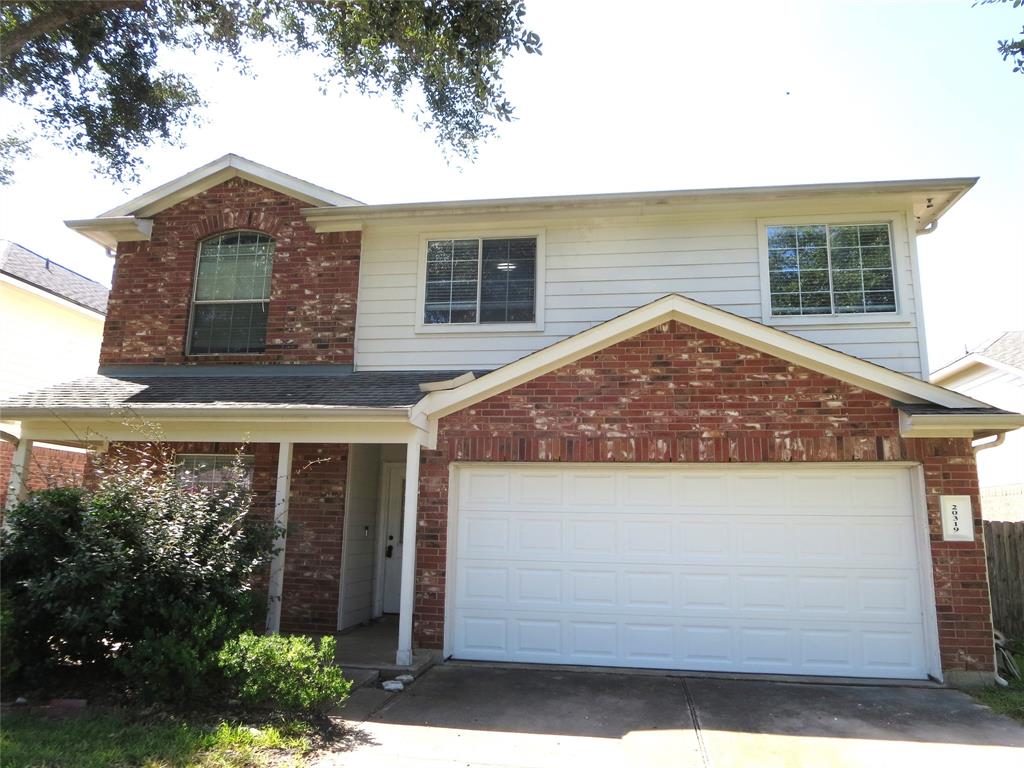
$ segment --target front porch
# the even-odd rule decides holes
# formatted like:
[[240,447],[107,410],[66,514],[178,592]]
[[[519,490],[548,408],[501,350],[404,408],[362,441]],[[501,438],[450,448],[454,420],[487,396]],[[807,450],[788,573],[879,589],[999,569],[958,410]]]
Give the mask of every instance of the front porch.
[[[316,407],[315,413],[298,413],[298,409],[217,408],[141,409],[127,417],[105,409],[56,418],[50,409],[28,408],[20,416],[22,433],[13,456],[8,505],[25,498],[34,445],[45,441],[103,452],[115,444],[161,442],[177,454],[227,456],[242,451],[252,468],[255,514],[274,520],[283,531],[263,584],[267,597],[266,631],[339,636],[338,662],[346,668],[373,668],[388,674],[422,670],[433,657],[428,653],[412,653],[417,491],[423,430],[409,422],[407,407],[373,408]],[[188,378],[172,382],[188,390]],[[403,389],[419,389],[415,384],[403,382]]]
[[382,677],[391,677],[402,674],[410,674],[417,677],[441,658],[437,650],[414,650],[411,663],[404,665],[395,663],[398,647],[399,617],[395,614],[385,614],[378,618],[337,633],[335,662],[346,673],[357,671],[377,672]]

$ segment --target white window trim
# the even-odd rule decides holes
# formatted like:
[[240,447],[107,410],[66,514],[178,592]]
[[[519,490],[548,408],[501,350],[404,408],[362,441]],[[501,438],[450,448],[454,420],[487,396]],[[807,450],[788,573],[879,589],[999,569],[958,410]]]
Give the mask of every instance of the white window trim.
[[[904,212],[887,212],[848,214],[820,214],[757,219],[760,285],[761,289],[762,323],[773,326],[835,326],[871,324],[909,324],[914,320],[907,308],[908,298],[914,296],[908,277],[912,267],[908,247],[909,240],[912,236],[908,230]],[[812,315],[788,315],[774,316],[771,311],[767,227],[773,226],[817,225],[826,224],[877,224],[886,223],[890,226],[894,284],[897,311],[893,313],[880,313]]]
[[[417,288],[415,334],[460,333],[474,333],[478,334],[540,332],[544,330],[545,284],[545,231],[536,229],[524,230],[465,230],[421,233],[419,239],[419,251],[417,271]],[[500,239],[505,238],[536,238],[535,317],[534,322],[500,323],[449,323],[427,324],[423,320],[425,302],[428,241],[470,239]],[[478,286],[480,278],[478,273]]]
[[[277,238],[258,230],[242,228],[237,228],[211,235],[198,240],[195,247],[195,262],[191,294],[188,309],[188,319],[185,343],[185,357],[197,358],[208,357],[241,356],[258,356],[266,354],[266,349],[258,352],[192,352],[192,336],[196,304],[196,294],[198,287],[198,280],[202,247],[206,241],[234,232],[242,232],[259,234],[269,238],[274,245],[271,255],[271,295],[273,290],[273,277],[274,257],[276,253]],[[268,305],[269,310],[270,296],[265,300],[235,300],[213,301],[200,301],[199,304],[219,303],[223,304],[234,303],[260,303]],[[266,348],[266,337],[263,344]]]

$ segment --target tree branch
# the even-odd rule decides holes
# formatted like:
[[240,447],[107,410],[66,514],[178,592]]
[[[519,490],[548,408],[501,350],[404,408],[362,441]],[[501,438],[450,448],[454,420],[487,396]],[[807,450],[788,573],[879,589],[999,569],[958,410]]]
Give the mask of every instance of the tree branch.
[[79,0],[53,3],[50,9],[31,18],[0,36],[0,55],[5,60],[11,60],[28,43],[69,23],[104,11],[129,8],[138,10],[145,6],[145,0]]

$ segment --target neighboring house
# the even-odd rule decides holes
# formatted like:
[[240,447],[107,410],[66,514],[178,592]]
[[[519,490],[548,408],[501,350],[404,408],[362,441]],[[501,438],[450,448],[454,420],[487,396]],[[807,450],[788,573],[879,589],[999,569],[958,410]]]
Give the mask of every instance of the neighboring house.
[[[968,395],[1003,409],[1015,412],[1024,411],[1024,330],[1005,332],[997,338],[934,372],[931,376],[932,382]],[[1024,521],[1024,430],[1006,434],[1002,443],[978,454],[978,469],[983,517],[990,520]]]
[[[76,377],[95,372],[101,343],[108,291],[104,286],[14,243],[0,240],[0,400]],[[28,484],[32,489],[81,481],[86,455],[82,448],[51,445],[36,446],[29,470]],[[19,433],[18,422],[0,422],[0,506],[6,502],[14,449]]]
[[[415,648],[463,659],[746,672],[991,681],[994,661],[972,441],[1018,428],[1024,418],[927,382],[916,242],[976,181],[956,179],[380,205],[367,205],[230,154],[98,217],[67,225],[118,253],[98,374],[12,399],[4,407],[30,440],[139,440],[125,413],[158,425],[189,467],[210,478],[246,440],[254,490],[289,528],[269,578],[268,630],[331,632],[397,612],[397,662],[409,663]],[[23,439],[15,464],[27,462],[32,443]]]

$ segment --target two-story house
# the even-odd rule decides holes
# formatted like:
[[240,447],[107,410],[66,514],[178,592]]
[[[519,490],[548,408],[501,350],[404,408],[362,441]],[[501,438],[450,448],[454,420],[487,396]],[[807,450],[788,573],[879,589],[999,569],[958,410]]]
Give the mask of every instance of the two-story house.
[[270,571],[268,629],[330,633],[384,614],[397,613],[397,662],[406,664],[418,648],[461,659],[858,677],[992,680],[994,652],[972,440],[1015,429],[1024,418],[929,383],[915,238],[931,229],[976,180],[953,179],[370,205],[230,155],[96,217],[67,224],[117,253],[99,374],[9,401],[4,412],[23,423],[17,463],[27,461],[31,440],[138,441],[138,420],[156,424],[187,466],[212,475],[244,443],[255,490],[289,531]]

